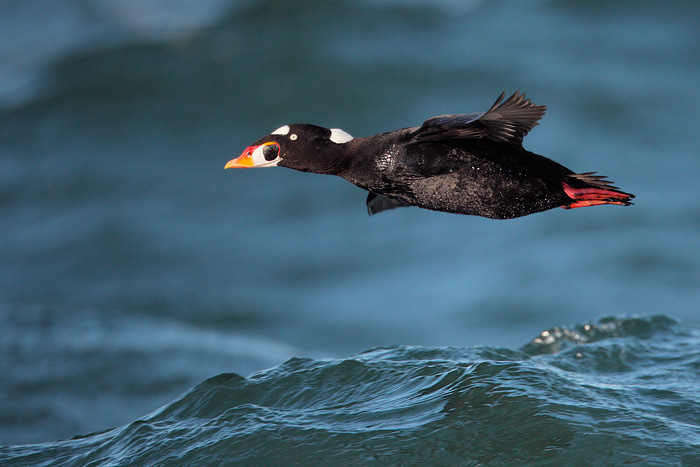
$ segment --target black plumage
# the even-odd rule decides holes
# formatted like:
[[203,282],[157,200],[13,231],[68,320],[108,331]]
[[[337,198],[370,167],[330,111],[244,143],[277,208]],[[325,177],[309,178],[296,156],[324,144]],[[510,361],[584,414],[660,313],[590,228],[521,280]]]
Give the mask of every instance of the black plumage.
[[362,138],[353,138],[343,131],[304,124],[286,125],[248,147],[241,156],[229,162],[226,167],[260,167],[277,165],[309,172],[337,175],[369,191],[367,206],[370,214],[398,207],[411,205],[433,210],[503,219],[517,217],[558,207],[571,208],[604,204],[629,205],[633,195],[621,191],[599,176],[589,173],[577,174],[556,162],[523,149],[522,140],[545,113],[547,107],[536,105],[517,92],[505,101],[503,93],[487,112],[436,116],[425,121],[422,126],[402,129]]

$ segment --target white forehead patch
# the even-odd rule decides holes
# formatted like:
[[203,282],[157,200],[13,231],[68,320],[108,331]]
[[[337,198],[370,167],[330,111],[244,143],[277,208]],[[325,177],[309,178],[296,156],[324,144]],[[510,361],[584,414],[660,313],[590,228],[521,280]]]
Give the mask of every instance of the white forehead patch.
[[331,132],[330,140],[337,144],[341,144],[346,143],[352,140],[354,138],[349,134],[341,129],[334,128],[330,130]]
[[284,125],[271,133],[271,135],[286,135],[289,133],[290,129],[291,128],[287,125]]

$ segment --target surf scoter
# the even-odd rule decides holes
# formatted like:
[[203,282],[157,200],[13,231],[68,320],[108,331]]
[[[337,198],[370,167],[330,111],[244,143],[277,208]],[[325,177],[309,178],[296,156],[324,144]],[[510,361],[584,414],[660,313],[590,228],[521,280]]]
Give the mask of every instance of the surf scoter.
[[225,168],[244,168],[282,166],[306,172],[337,175],[368,191],[367,207],[370,214],[402,206],[416,206],[432,210],[502,219],[514,218],[559,207],[567,209],[605,204],[629,205],[633,195],[622,191],[593,172],[577,174],[556,162],[523,149],[522,140],[544,114],[547,107],[535,105],[518,91],[505,101],[503,93],[487,112],[436,116],[427,120],[419,127],[406,128],[367,137],[354,138],[343,130],[325,128],[308,124],[285,125],[246,148],[242,155],[226,164]]

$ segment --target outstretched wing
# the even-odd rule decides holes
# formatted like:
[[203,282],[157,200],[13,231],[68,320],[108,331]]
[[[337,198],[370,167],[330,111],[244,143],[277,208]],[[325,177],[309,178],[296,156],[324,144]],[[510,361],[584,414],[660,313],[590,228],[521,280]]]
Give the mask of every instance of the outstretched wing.
[[416,142],[457,139],[475,139],[486,138],[496,142],[506,142],[518,147],[522,147],[522,141],[525,135],[535,126],[546,111],[546,106],[539,106],[534,104],[517,90],[513,95],[501,103],[506,93],[502,93],[488,111],[480,113],[440,115],[426,120],[421,127],[417,128],[411,135],[412,140]]

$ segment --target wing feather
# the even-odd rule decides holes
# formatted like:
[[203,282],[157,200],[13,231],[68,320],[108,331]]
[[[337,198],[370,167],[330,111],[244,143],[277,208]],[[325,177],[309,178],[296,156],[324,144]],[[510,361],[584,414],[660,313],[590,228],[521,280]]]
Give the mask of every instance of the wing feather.
[[379,195],[369,191],[368,197],[366,202],[369,215],[371,216],[380,212],[400,207],[411,206],[410,204],[405,202],[382,195]]
[[537,125],[539,121],[546,111],[546,106],[538,106],[533,103],[517,90],[512,96],[503,102],[506,93],[502,93],[488,111],[479,113],[439,115],[426,120],[423,125],[414,131],[411,136],[414,141],[429,141],[459,139],[475,139],[486,138],[493,141],[509,143],[518,147],[522,147],[522,140],[533,127]]

